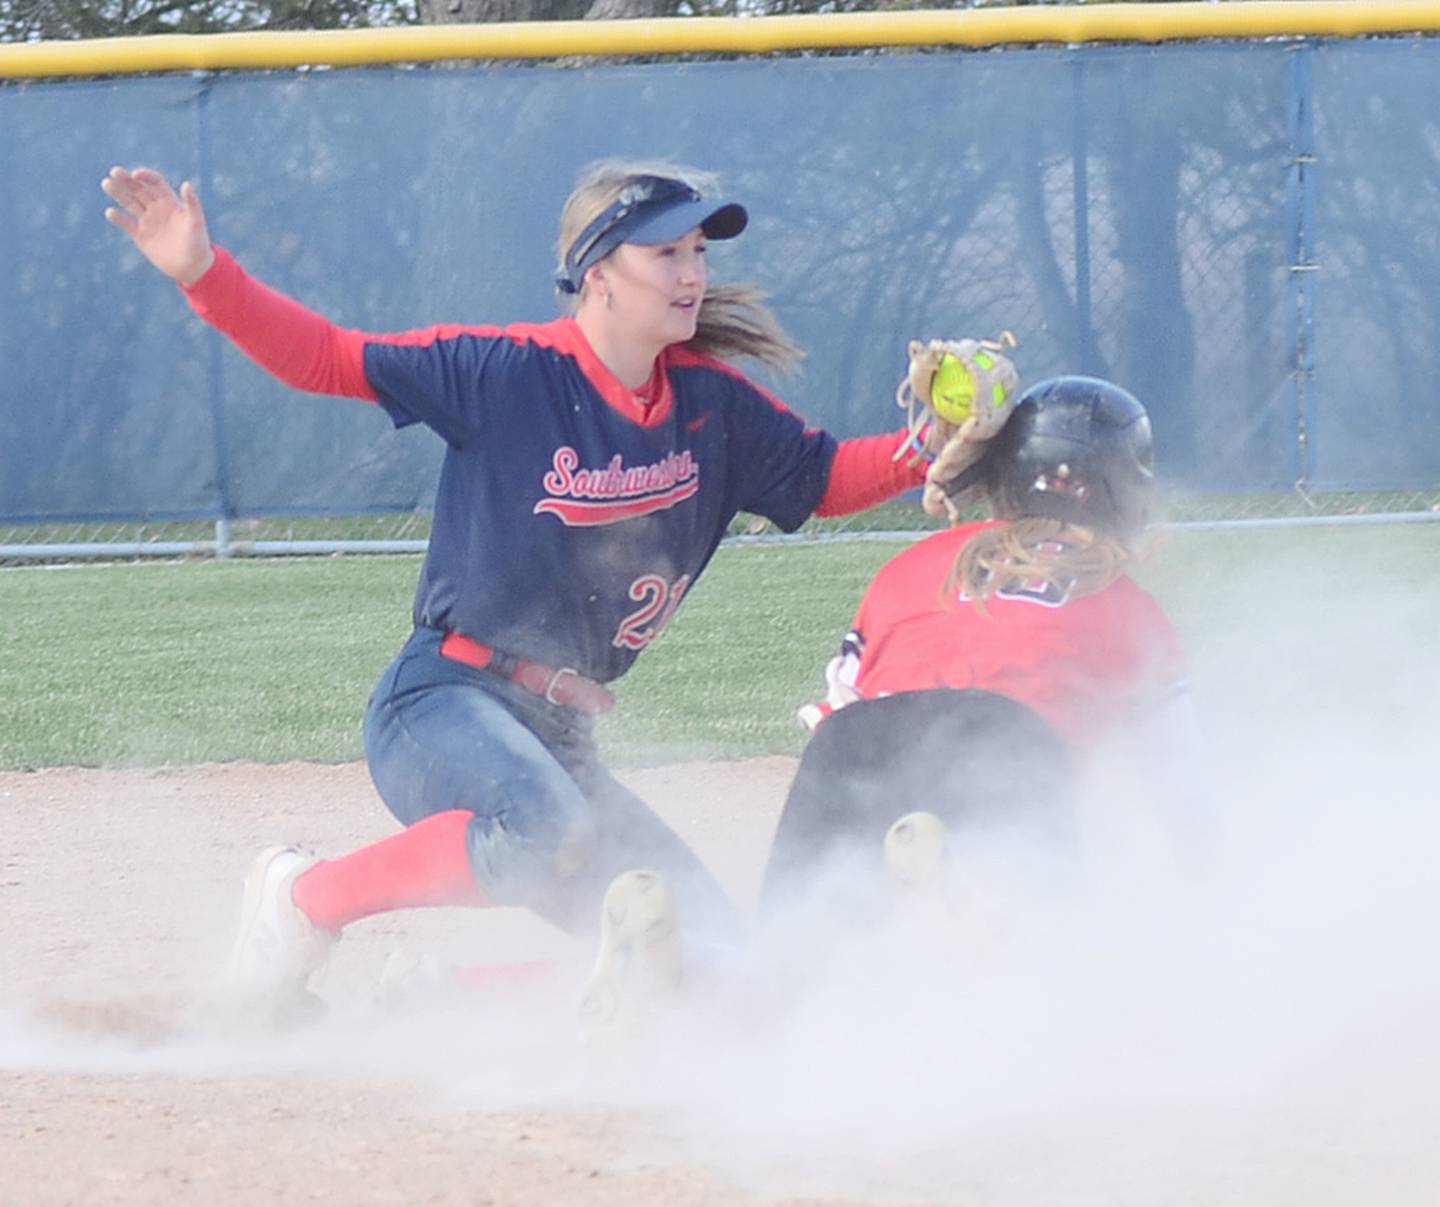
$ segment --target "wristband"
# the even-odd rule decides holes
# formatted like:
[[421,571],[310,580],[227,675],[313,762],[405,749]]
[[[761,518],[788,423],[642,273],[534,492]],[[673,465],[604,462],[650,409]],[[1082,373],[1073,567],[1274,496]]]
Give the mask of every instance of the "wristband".
[[932,429],[931,421],[927,421],[914,430],[908,431],[897,455],[897,459],[900,454],[912,454],[921,458],[928,463],[933,463],[938,455],[927,448],[928,439]]

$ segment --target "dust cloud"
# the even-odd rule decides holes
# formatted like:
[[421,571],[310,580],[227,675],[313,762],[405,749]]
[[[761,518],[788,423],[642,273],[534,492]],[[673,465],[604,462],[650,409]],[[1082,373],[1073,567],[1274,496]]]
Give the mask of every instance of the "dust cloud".
[[1097,774],[1082,804],[1082,851],[1072,860],[1039,859],[957,835],[953,915],[913,905],[830,928],[801,913],[770,929],[749,948],[704,962],[677,1001],[661,1004],[638,1034],[586,1042],[575,1028],[571,988],[584,980],[583,952],[562,957],[564,993],[551,988],[417,1001],[386,1011],[362,996],[335,999],[324,1026],[248,1041],[182,1030],[148,1042],[76,1033],[14,1010],[0,1014],[0,1068],[73,1072],[165,1072],[194,1077],[265,1073],[402,1076],[422,1083],[446,1109],[611,1111],[646,1120],[655,1160],[705,1163],[761,1194],[1036,1207],[1430,1203],[1440,1182],[1440,969],[1437,787],[1433,765],[1440,659],[1421,599],[1366,597],[1364,604],[1274,585],[1274,568],[1240,585],[1195,657],[1195,688],[1207,734],[1204,793],[1214,811],[1220,842],[1205,858],[1175,842],[1161,803],[1123,772]]

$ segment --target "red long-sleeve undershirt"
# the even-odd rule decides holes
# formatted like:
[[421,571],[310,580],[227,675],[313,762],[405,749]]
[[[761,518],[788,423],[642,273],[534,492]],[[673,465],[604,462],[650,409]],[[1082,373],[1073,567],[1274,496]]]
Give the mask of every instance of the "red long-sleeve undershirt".
[[[293,387],[303,391],[375,401],[377,397],[364,372],[365,341],[383,337],[340,327],[302,304],[252,278],[225,249],[216,246],[214,266],[185,292],[193,308],[268,372]],[[846,439],[840,441],[823,497],[815,510],[818,516],[836,516],[860,511],[923,483],[923,469],[908,465],[909,458],[893,459],[905,432]]]
[[365,341],[378,337],[340,327],[294,300],[249,276],[229,253],[217,245],[214,264],[201,279],[184,291],[193,309],[266,370],[295,389],[373,401],[378,399],[364,372]]
[[815,511],[819,517],[853,513],[885,501],[905,491],[922,485],[924,481],[924,466],[912,467],[908,456],[895,461],[894,455],[907,435],[905,431],[846,439],[839,443],[825,491]]

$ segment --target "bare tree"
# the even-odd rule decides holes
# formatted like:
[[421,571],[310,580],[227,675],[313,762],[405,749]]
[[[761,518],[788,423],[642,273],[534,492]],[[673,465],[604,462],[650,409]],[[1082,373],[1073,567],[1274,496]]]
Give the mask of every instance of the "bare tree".
[[383,27],[415,23],[415,0],[0,0],[0,42],[67,40],[169,33],[208,33],[262,30],[293,30]]
[[[628,19],[680,16],[773,15],[899,10],[933,6],[922,0],[0,0],[0,42],[59,40],[169,33],[364,28],[423,23],[431,24],[569,20]],[[1041,3],[1085,3],[1077,0],[954,0],[948,7],[968,9]]]
[[682,15],[689,9],[681,0],[418,0],[418,19],[423,23],[492,23],[496,22],[642,18]]

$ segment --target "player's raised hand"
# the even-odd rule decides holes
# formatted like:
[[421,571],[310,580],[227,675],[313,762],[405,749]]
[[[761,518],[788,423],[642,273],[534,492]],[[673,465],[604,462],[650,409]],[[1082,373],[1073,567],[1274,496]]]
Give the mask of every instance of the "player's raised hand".
[[186,286],[196,283],[214,263],[214,255],[198,194],[187,180],[177,193],[162,174],[150,168],[127,169],[116,165],[101,182],[102,189],[116,204],[104,210],[107,220],[124,231],[152,264],[171,278]]

